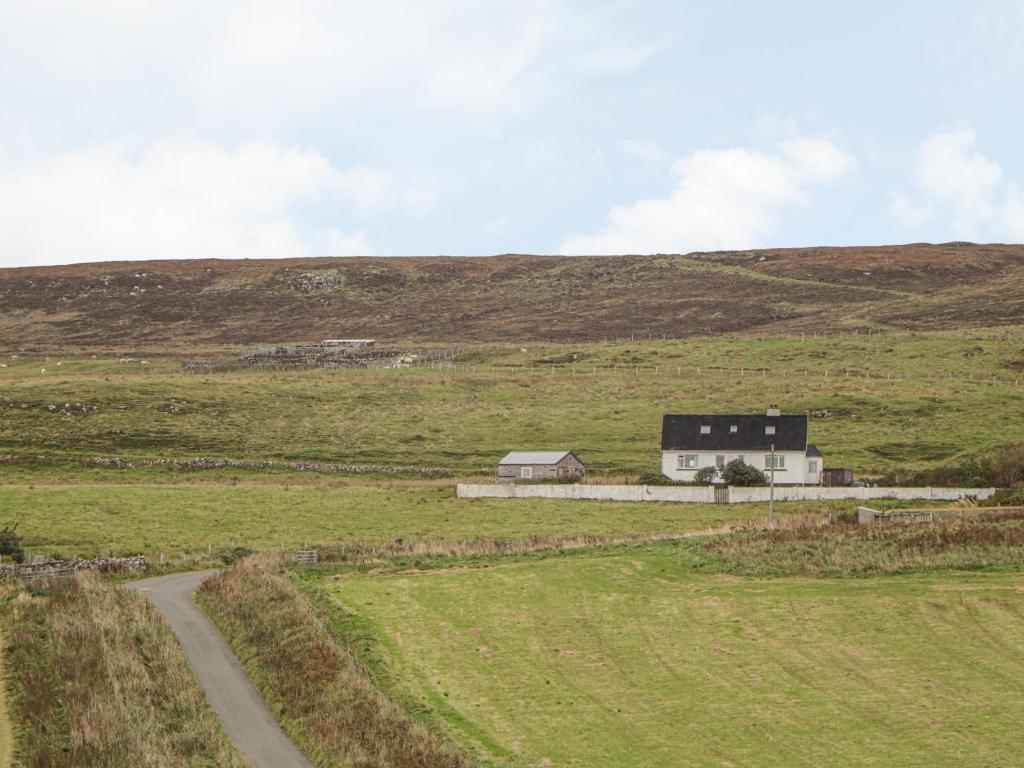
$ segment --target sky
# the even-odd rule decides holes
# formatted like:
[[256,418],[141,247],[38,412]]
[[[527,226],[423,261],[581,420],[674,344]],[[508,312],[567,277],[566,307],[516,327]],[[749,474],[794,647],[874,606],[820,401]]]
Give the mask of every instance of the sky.
[[614,254],[959,240],[1024,242],[1024,0],[860,2],[855,3],[515,0],[322,1],[0,0],[0,267],[132,259],[379,255]]

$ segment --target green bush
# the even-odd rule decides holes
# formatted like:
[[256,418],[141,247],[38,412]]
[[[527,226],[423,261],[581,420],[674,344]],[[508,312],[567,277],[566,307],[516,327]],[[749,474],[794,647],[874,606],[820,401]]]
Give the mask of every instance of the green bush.
[[701,485],[708,485],[714,482],[718,474],[718,468],[714,466],[708,466],[700,469],[695,473],[694,480],[695,483]]
[[9,526],[5,526],[0,532],[0,555],[10,556],[15,563],[24,563],[24,551],[19,538],[16,533],[17,523],[13,527]]
[[764,473],[739,459],[735,459],[727,464],[722,471],[722,478],[728,485],[740,487],[759,486],[767,485],[768,481]]
[[644,485],[667,486],[688,486],[696,484],[688,481],[674,480],[663,474],[664,473],[647,471],[642,473],[637,480],[637,484]]

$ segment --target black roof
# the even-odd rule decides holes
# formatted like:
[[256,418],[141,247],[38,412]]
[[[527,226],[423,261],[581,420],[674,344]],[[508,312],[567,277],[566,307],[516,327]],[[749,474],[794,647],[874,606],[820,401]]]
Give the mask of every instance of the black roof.
[[806,453],[808,457],[813,457],[824,458],[817,446],[813,444],[808,444]]
[[[804,415],[767,416],[763,415],[684,415],[668,414],[663,416],[662,450],[717,450],[734,452],[768,450],[773,443],[777,451],[807,451],[808,417]],[[765,427],[775,425],[775,435],[765,435]],[[711,426],[710,434],[701,434],[701,426]],[[737,427],[736,433],[730,430],[733,426]]]

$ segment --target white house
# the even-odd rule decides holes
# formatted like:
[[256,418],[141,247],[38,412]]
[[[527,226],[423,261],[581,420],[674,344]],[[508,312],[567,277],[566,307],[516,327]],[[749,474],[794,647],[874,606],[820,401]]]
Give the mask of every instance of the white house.
[[780,485],[817,485],[821,483],[823,458],[816,446],[808,443],[808,417],[804,415],[783,416],[778,408],[773,406],[763,415],[680,415],[668,414],[663,417],[662,444],[662,473],[675,480],[692,480],[699,469],[710,466],[721,468],[736,458],[767,473],[771,470],[773,445],[775,456],[775,484]]

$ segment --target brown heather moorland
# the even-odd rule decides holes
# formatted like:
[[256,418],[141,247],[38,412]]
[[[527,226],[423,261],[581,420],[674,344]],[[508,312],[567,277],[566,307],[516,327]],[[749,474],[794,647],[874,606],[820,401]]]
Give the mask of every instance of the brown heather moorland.
[[341,335],[399,342],[584,341],[618,338],[674,338],[744,332],[774,334],[836,331],[840,329],[943,330],[1019,325],[1024,317],[1024,246],[949,243],[870,247],[785,249],[669,255],[602,257],[508,255],[489,257],[333,258],[274,260],[197,260],[102,263],[0,270],[0,350],[35,352],[137,351],[146,353],[223,348],[261,342],[316,340]]

